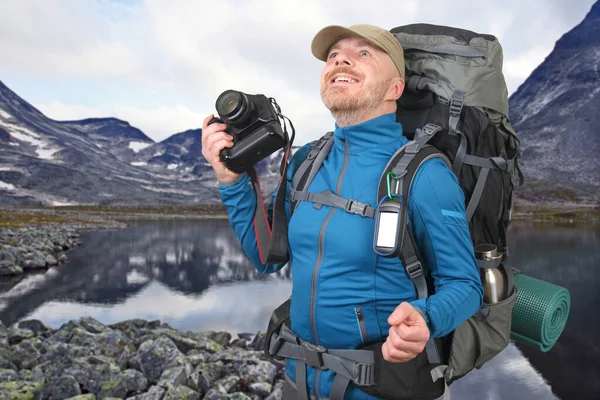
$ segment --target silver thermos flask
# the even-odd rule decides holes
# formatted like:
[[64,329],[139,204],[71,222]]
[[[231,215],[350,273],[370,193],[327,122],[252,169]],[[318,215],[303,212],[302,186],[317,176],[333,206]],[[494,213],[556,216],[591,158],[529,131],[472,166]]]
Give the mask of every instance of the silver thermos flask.
[[507,297],[507,279],[502,268],[481,267],[487,265],[487,266],[495,264],[499,266],[503,255],[498,253],[496,245],[491,244],[480,244],[475,247],[476,258],[480,263],[480,275],[484,290],[484,303],[491,304],[499,302],[503,300]]

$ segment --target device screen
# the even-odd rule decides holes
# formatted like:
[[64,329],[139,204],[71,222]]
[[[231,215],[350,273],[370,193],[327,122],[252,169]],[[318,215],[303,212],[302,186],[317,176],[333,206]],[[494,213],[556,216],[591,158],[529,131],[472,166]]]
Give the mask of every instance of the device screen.
[[392,212],[381,212],[379,218],[379,222],[377,240],[377,247],[383,247],[394,248],[396,245],[396,237],[398,218],[398,213]]

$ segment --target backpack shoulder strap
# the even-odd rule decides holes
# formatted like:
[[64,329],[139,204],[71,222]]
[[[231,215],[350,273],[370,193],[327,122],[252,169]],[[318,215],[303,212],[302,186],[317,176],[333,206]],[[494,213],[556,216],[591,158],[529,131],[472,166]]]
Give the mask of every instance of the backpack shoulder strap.
[[[428,289],[420,254],[408,223],[408,201],[413,181],[420,167],[427,161],[433,158],[441,158],[451,170],[451,164],[448,158],[438,149],[431,145],[427,144],[442,128],[429,123],[425,128],[418,130],[415,140],[400,148],[392,157],[381,177],[378,188],[378,199],[381,199],[392,192],[401,195],[400,217],[397,251],[395,255],[399,257],[407,274],[413,282],[419,299],[428,297]],[[440,350],[434,340],[429,340],[426,345],[426,350],[428,358],[431,363],[439,363],[441,358]],[[392,172],[396,185],[388,185],[388,176]]]
[[[332,131],[326,134],[317,140],[313,141],[310,146],[310,149],[304,160],[300,164],[293,176],[292,181],[292,190],[297,191],[303,191],[309,186],[320,167],[332,148],[334,140],[334,135]],[[290,204],[290,210],[292,214],[297,206],[298,201],[292,200]]]

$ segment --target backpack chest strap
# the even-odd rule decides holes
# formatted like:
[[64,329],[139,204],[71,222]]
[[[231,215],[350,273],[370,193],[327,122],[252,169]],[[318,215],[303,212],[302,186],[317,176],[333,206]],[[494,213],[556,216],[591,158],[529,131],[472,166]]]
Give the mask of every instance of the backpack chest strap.
[[319,193],[304,191],[299,191],[294,189],[290,189],[290,200],[295,201],[306,201],[314,203],[315,208],[319,208],[323,205],[325,205],[342,209],[347,212],[369,218],[374,218],[376,211],[374,208],[367,204],[351,199],[341,197],[328,190],[323,191]]

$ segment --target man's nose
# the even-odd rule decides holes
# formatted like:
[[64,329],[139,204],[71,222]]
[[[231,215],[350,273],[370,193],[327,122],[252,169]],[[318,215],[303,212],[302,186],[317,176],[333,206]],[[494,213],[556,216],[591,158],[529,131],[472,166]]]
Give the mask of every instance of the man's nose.
[[342,65],[351,65],[352,63],[352,61],[350,57],[344,52],[340,51],[336,56],[335,58],[335,62],[336,66]]

